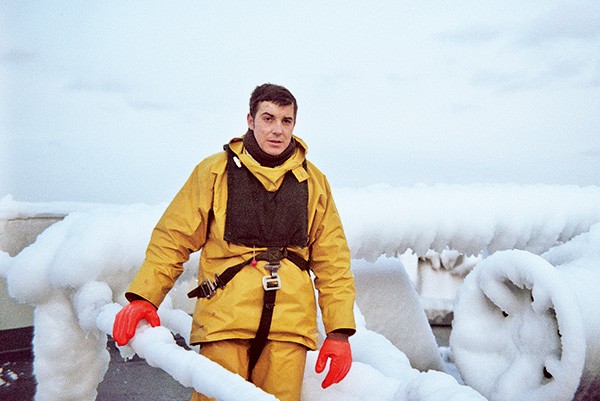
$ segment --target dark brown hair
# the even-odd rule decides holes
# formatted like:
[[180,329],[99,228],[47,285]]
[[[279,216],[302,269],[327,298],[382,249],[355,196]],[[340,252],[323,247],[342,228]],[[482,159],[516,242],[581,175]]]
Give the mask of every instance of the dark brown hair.
[[296,115],[298,107],[296,99],[288,89],[282,86],[268,83],[266,83],[256,87],[252,93],[250,98],[249,107],[250,115],[255,119],[260,102],[267,101],[272,102],[280,106],[286,106],[292,104],[294,105],[294,118]]

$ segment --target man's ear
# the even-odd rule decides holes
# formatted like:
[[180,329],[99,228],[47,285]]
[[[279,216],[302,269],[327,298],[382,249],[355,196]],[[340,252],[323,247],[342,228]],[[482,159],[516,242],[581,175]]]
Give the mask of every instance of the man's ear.
[[248,129],[253,130],[254,130],[254,120],[250,113],[248,113],[247,118]]

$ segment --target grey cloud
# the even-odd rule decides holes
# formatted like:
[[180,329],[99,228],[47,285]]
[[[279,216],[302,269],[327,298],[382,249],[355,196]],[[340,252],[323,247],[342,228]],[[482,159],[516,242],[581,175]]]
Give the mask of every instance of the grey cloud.
[[0,51],[0,64],[14,65],[28,63],[32,61],[38,57],[38,53],[24,50],[20,49],[12,49],[4,51]]
[[129,92],[129,88],[125,85],[119,82],[115,81],[105,81],[101,80],[97,81],[81,80],[77,80],[79,81],[74,81],[66,86],[65,88],[70,91],[87,91],[91,92],[114,93],[124,93]]
[[596,63],[595,67],[588,82],[588,86],[593,87],[600,87],[600,61],[599,59]]
[[582,155],[596,158],[600,158],[600,148],[595,148],[597,149],[592,149],[581,153],[584,154]]
[[564,4],[544,15],[530,21],[522,26],[518,33],[517,42],[527,45],[536,45],[562,39],[585,40],[592,40],[600,38],[600,3],[596,2],[588,2],[586,3]]
[[537,65],[532,63],[511,71],[502,71],[492,70],[480,71],[473,76],[472,82],[477,85],[482,86],[492,86],[501,91],[517,91],[533,89],[555,84],[563,84],[574,85],[582,87],[592,87],[597,85],[598,77],[587,78],[587,64],[578,60],[559,60]]
[[133,109],[138,110],[152,110],[156,111],[165,110],[171,110],[173,106],[165,102],[160,102],[141,98],[134,86],[128,85],[116,80],[82,80],[74,81],[64,87],[67,91],[112,94],[117,95],[126,100],[128,105]]
[[475,110],[479,109],[478,108],[475,104],[469,103],[462,103],[454,102],[456,103],[451,103],[448,107],[448,111],[455,114],[460,114],[469,112]]
[[137,100],[135,101],[129,101],[129,106],[136,110],[160,111],[165,110],[171,110],[172,106],[166,103],[149,101],[145,100]]
[[436,36],[439,41],[444,42],[475,45],[488,43],[500,39],[512,40],[516,43],[527,46],[534,46],[563,39],[582,40],[586,41],[600,38],[600,2],[580,2],[582,3],[564,4],[540,16],[526,21],[520,24],[511,24],[504,26],[497,26],[475,25],[451,31],[442,32]]
[[440,42],[475,45],[485,43],[499,39],[503,35],[503,31],[498,28],[491,27],[480,25],[482,26],[472,26],[452,31],[447,31],[436,35],[436,37]]
[[522,71],[505,72],[493,71],[481,71],[475,74],[472,80],[475,85],[482,86],[489,86],[496,87],[498,90],[510,92],[515,91],[526,90],[540,87],[547,82],[547,78],[536,74],[532,76]]

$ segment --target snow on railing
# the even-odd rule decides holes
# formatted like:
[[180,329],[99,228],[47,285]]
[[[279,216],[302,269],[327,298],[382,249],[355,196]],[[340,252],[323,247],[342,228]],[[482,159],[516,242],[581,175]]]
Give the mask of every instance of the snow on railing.
[[[34,373],[38,382],[36,400],[60,400],[64,399],[95,400],[97,388],[108,368],[109,355],[106,350],[107,334],[111,333],[115,314],[121,306],[113,301],[113,290],[123,291],[143,256],[148,234],[143,232],[153,229],[147,214],[152,212],[147,206],[118,207],[110,206],[71,214],[42,233],[36,242],[11,259],[5,252],[0,259],[0,271],[6,277],[10,295],[34,306]],[[148,330],[142,326],[131,342],[131,347],[124,347],[123,354],[131,357],[136,352],[153,366],[159,366],[184,385],[200,389],[209,396],[214,396],[226,401],[247,400],[269,401],[275,398],[195,352],[185,350],[176,344],[170,330],[164,327]],[[189,332],[191,318],[186,313],[162,307],[164,322],[173,326],[173,333],[182,330]],[[181,322],[183,315],[190,319],[189,325]]]
[[600,221],[600,186],[582,186],[536,185],[521,186],[512,184],[476,185],[439,185],[435,186],[393,187],[383,185],[354,189],[341,189],[333,192],[346,231],[353,257],[359,259],[375,260],[382,255],[395,257],[410,249],[420,256],[425,256],[430,249],[440,253],[447,248],[469,255],[488,254],[501,250],[519,249],[541,254],[557,244],[589,230],[592,225]]
[[539,256],[526,251],[514,250],[499,252],[482,261],[466,279],[458,294],[450,342],[457,365],[465,381],[492,400],[521,400],[542,401],[549,400],[562,401],[599,399],[600,395],[600,305],[600,224],[596,224],[586,233]]
[[[266,393],[241,377],[233,374],[218,364],[201,355],[195,351],[182,348],[176,343],[171,330],[164,325],[152,328],[147,323],[142,323],[138,328],[135,336],[124,348],[122,355],[138,355],[146,360],[149,365],[162,369],[185,387],[191,387],[201,392],[207,396],[226,401],[276,401],[275,397]],[[121,309],[121,305],[113,303],[105,306],[98,317],[98,327],[106,334],[112,334],[112,327],[116,313]],[[165,315],[170,312],[163,309],[160,315],[165,320]],[[188,333],[191,326],[191,317],[186,315],[189,319]]]
[[[93,400],[97,395],[97,388],[108,368],[109,355],[106,349],[107,333],[111,332],[112,322],[120,304],[125,302],[122,295],[142,261],[151,230],[160,213],[158,208],[136,205],[102,207],[70,214],[44,231],[35,242],[14,257],[0,252],[0,274],[6,278],[10,296],[34,306],[34,373],[38,382],[36,400],[60,400],[64,399]],[[357,358],[347,380],[324,394],[320,386],[321,378],[313,371],[316,352],[309,352],[303,400],[314,401],[324,398],[331,400],[370,400],[373,395],[380,400],[406,400],[405,391],[424,395],[419,383],[427,381],[420,372],[412,368],[403,354],[382,336],[367,330],[363,325],[353,340]],[[240,400],[240,393],[254,400],[266,400],[274,398],[239,377],[219,368],[195,352],[177,348],[170,332],[190,332],[191,318],[179,309],[172,309],[168,300],[158,310],[166,327],[151,328],[142,326],[128,347],[121,349],[126,357],[133,351],[170,374],[182,384],[223,400]],[[474,390],[458,384],[450,375],[439,372],[449,379],[439,383],[448,393],[464,394],[465,399],[484,400]],[[186,293],[180,289],[195,280],[193,275],[198,255],[194,254],[172,293]],[[360,355],[380,355],[379,361],[361,362]],[[445,399],[431,396],[420,398],[415,396],[414,400],[433,401]],[[389,359],[394,352],[399,356],[395,359]],[[385,349],[372,348],[378,343]]]
[[[95,399],[97,386],[108,368],[106,338],[119,305],[125,302],[122,295],[142,261],[152,229],[165,206],[130,205],[126,206],[102,206],[80,209],[44,231],[33,244],[14,257],[0,252],[0,275],[6,278],[10,295],[20,301],[34,305],[34,372],[38,381],[38,400],[64,399],[65,395],[73,394],[72,399]],[[447,248],[467,254],[490,253],[505,249],[522,249],[539,254],[586,231],[600,220],[600,187],[517,186],[496,186],[446,186],[403,188],[379,187],[336,191],[335,195],[354,259],[376,260],[380,255],[397,256],[410,248],[422,257],[431,249],[440,252]],[[380,368],[357,360],[347,380],[329,391],[329,400],[446,400],[449,394],[461,394],[462,399],[483,400],[480,395],[468,387],[460,386],[449,375],[439,372],[420,373],[397,357],[391,378],[389,357]],[[170,333],[163,328],[142,328],[131,343],[134,349],[187,385],[200,383],[201,391],[210,392],[213,385],[210,372],[216,371],[199,361],[201,368],[188,376],[184,375],[179,361],[200,360],[195,352],[187,351],[174,361],[165,357],[172,349]],[[358,348],[385,342],[382,358],[401,352],[376,334],[362,327],[353,340]],[[309,365],[305,379],[303,401],[318,400],[321,395],[318,378]],[[12,207],[22,216],[32,206],[4,198],[0,203],[0,216],[10,219]],[[173,292],[194,281],[195,259],[186,265],[186,270]],[[226,379],[219,378],[220,387],[238,388],[235,380],[229,372],[222,372]],[[251,399],[268,399],[257,389],[244,388],[243,393],[259,392]],[[174,311],[182,308],[187,311],[183,301],[173,297]],[[185,332],[186,323],[168,327],[173,331]],[[221,399],[239,400],[239,393],[233,398],[219,392]],[[441,392],[430,393],[425,389],[434,387],[446,389]],[[314,362],[315,355],[309,351],[308,363]]]
[[[334,197],[341,216],[352,253],[353,258],[373,261],[382,255],[395,257],[410,249],[420,256],[425,256],[431,249],[439,253],[446,249],[456,250],[466,255],[490,254],[500,250],[519,249],[539,254],[588,230],[594,224],[600,222],[600,186],[550,185],[482,184],[474,185],[440,185],[433,186],[393,187],[385,185],[375,185],[370,187],[334,190]],[[44,213],[66,213],[70,211],[89,211],[110,206],[64,203],[31,203],[14,201],[9,194],[0,200],[0,219]],[[130,210],[137,214],[138,209],[148,211],[146,216],[137,216],[142,227],[152,227],[166,206],[162,204],[157,206],[131,205]],[[140,238],[146,239],[150,234],[139,229]],[[120,206],[112,206],[117,211]]]

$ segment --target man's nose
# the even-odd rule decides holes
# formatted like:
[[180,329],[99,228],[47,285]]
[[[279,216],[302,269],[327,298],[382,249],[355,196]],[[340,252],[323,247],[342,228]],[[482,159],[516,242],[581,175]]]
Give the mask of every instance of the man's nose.
[[276,121],[273,127],[273,133],[278,134],[282,134],[283,132],[283,123],[280,121]]

